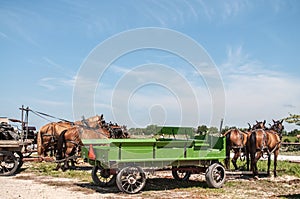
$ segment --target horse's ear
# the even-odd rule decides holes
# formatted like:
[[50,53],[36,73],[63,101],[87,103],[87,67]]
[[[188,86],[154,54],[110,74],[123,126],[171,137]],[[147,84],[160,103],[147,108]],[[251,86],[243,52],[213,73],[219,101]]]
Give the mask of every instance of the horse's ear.
[[274,124],[275,123],[277,122],[273,119],[272,118]]
[[265,126],[266,121],[265,119],[263,123]]
[[256,123],[260,123],[257,121],[256,119]]
[[249,129],[251,129],[251,127],[250,123],[248,123]]
[[282,124],[284,120],[283,118],[280,122]]

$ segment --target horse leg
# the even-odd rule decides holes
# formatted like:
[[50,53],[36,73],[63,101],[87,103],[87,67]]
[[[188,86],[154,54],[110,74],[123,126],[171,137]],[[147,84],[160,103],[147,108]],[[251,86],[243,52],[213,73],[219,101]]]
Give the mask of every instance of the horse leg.
[[236,163],[238,158],[240,157],[241,153],[240,151],[235,151],[234,156],[232,159],[232,162],[235,168],[235,170],[238,170],[237,164]]
[[246,154],[246,161],[247,167],[247,171],[249,171],[249,163],[250,159],[249,161],[249,155],[250,155],[247,149]]
[[69,167],[68,161],[67,158],[64,162],[64,164],[62,168],[62,171],[66,171]]
[[274,154],[274,177],[277,177],[276,166],[277,168],[277,159],[279,152],[279,150],[277,149]]
[[74,170],[76,166],[75,167],[75,163],[74,159],[71,159],[71,165]]
[[226,169],[230,169],[230,148],[228,145],[226,148],[226,159],[224,161]]
[[254,172],[253,173],[255,177],[258,177],[258,172],[257,163],[260,158],[261,158],[262,154],[262,153],[260,150],[258,153],[257,151],[256,157],[254,159]]
[[251,166],[250,170],[253,172],[253,176],[255,171],[254,170],[255,166],[254,165],[255,153],[251,152],[250,155],[251,162]]
[[267,176],[270,176],[270,170],[271,158],[271,154],[269,154],[268,157],[268,161],[267,172]]
[[53,169],[57,171],[61,168],[61,164],[59,163],[57,163],[57,165],[55,169]]

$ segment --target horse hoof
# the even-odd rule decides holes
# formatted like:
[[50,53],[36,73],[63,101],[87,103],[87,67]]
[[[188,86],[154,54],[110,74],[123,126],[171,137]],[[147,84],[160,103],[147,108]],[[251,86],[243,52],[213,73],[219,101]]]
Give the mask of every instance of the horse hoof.
[[260,178],[257,176],[258,175],[254,176],[254,180],[258,180]]

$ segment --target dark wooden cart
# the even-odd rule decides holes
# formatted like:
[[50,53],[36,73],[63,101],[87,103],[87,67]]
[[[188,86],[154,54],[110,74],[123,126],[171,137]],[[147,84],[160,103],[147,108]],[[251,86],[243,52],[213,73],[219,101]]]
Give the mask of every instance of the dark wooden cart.
[[22,165],[23,163],[23,159],[22,150],[32,143],[30,142],[32,141],[26,141],[6,140],[0,140],[0,176],[7,176],[15,174]]

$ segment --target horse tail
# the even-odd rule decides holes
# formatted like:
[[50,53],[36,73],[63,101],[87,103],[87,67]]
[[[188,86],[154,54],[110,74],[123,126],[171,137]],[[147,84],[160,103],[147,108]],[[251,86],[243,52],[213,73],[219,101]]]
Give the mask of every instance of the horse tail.
[[231,145],[230,138],[231,133],[232,132],[228,131],[224,134],[226,138],[226,154],[225,165],[226,169],[230,169],[230,143]]
[[256,148],[256,144],[257,138],[256,140],[257,135],[256,131],[255,131],[251,133],[249,140],[249,151],[251,154],[255,154],[256,150],[257,146]]
[[63,157],[63,146],[65,142],[65,133],[67,132],[67,128],[66,130],[63,130],[59,136],[57,144],[57,151],[56,158],[57,160],[61,160]]
[[37,134],[37,152],[39,156],[42,155],[42,143],[43,145],[42,140],[41,129],[40,129]]

